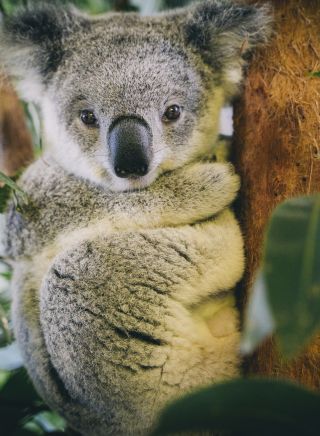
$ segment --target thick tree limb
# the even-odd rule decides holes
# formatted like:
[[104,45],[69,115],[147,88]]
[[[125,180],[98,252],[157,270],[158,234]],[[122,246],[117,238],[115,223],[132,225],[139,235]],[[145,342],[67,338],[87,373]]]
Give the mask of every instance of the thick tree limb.
[[30,135],[26,127],[24,115],[21,105],[16,95],[11,86],[4,76],[0,76],[0,170],[8,175],[13,175],[19,170],[33,160],[33,149]]
[[[241,287],[242,296],[246,294],[252,283],[259,264],[264,231],[270,214],[276,205],[289,197],[320,191],[320,79],[309,75],[310,71],[320,71],[320,45],[319,32],[320,10],[318,1],[300,0],[280,1],[274,0],[277,35],[268,48],[258,52],[251,63],[243,95],[235,106],[235,134],[234,161],[238,171],[242,178],[242,187],[239,205],[239,215],[245,237],[247,257],[247,271]],[[278,356],[272,341],[265,344],[248,363],[248,372],[291,378],[313,387],[320,388],[320,338],[315,340],[306,352],[292,364],[287,364]]]

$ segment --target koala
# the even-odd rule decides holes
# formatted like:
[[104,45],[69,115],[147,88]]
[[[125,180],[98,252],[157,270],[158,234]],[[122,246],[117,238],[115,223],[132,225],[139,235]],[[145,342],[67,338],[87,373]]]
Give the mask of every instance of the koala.
[[148,17],[132,13],[112,13],[91,17],[71,8],[39,3],[22,9],[15,15],[4,19],[1,26],[0,59],[24,99],[35,102],[41,109],[45,147],[43,155],[26,169],[18,183],[30,198],[21,211],[13,203],[8,206],[4,235],[6,255],[11,260],[14,270],[12,285],[14,330],[30,376],[43,399],[66,418],[72,428],[84,435],[144,435],[153,430],[163,406],[196,388],[237,376],[239,372],[239,325],[233,290],[244,272],[243,238],[231,207],[239,188],[239,179],[228,162],[213,162],[220,109],[237,91],[248,55],[255,47],[265,43],[270,35],[269,9],[243,5],[227,0],[212,0]]

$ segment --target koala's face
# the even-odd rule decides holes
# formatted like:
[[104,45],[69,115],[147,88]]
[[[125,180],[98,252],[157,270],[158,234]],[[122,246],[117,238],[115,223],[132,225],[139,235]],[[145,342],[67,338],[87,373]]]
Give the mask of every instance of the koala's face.
[[[143,32],[134,26],[138,19],[134,16],[128,29],[121,28],[121,19],[117,16],[120,22],[118,26],[110,25],[107,20],[93,28],[88,34],[80,35],[66,65],[62,65],[53,78],[43,103],[47,137],[54,149],[54,155],[64,162],[67,169],[77,172],[78,164],[82,165],[82,174],[98,183],[105,184],[116,190],[123,190],[143,187],[149,185],[162,171],[175,168],[194,158],[200,147],[195,141],[193,136],[202,113],[206,113],[205,102],[205,86],[191,59],[178,47],[164,42],[161,34],[154,29],[152,37],[145,37]],[[216,105],[220,108],[222,100],[218,91]],[[58,131],[61,139],[55,140]]]
[[[10,56],[4,56],[5,64],[21,78],[20,87],[24,96],[37,102],[41,107],[44,119],[45,136],[52,156],[68,171],[114,190],[126,190],[142,188],[151,184],[160,173],[179,167],[195,159],[205,157],[213,152],[212,145],[217,134],[219,112],[227,94],[233,94],[241,78],[243,60],[240,53],[245,41],[246,49],[265,40],[269,29],[264,10],[250,7],[238,7],[227,1],[207,1],[192,8],[148,18],[132,14],[109,14],[93,19],[68,10],[63,11],[48,5],[36,10],[28,10],[4,24],[4,48],[10,45],[17,50]],[[19,61],[22,51],[26,60]]]

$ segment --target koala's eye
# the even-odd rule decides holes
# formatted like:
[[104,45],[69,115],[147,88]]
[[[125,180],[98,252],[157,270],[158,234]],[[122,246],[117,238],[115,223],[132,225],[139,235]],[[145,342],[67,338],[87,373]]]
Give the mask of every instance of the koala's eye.
[[172,105],[167,108],[165,114],[164,112],[163,120],[168,122],[173,121],[175,121],[179,119],[181,114],[181,110],[180,106],[176,105]]
[[89,126],[96,127],[98,126],[98,121],[93,111],[87,110],[82,110],[80,114],[81,121],[85,124]]

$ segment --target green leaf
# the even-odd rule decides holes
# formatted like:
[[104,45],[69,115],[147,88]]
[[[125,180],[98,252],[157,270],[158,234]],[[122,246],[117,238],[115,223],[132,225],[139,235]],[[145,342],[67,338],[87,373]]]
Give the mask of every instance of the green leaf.
[[31,419],[24,423],[23,426],[23,430],[28,431],[34,434],[43,436],[45,433],[42,427],[35,421],[35,417],[31,417]]
[[320,194],[288,200],[278,207],[272,217],[267,234],[264,261],[264,276],[268,292],[268,299],[276,324],[276,331],[281,350],[286,357],[291,357],[301,350],[320,327]]
[[36,155],[41,155],[42,149],[42,133],[40,111],[38,107],[32,103],[28,102],[22,102],[26,118],[27,125],[32,137],[32,142],[34,146]]
[[1,324],[1,317],[3,314],[6,318],[7,320],[10,311],[11,303],[10,297],[7,292],[6,290],[2,290],[1,288],[0,293],[0,327],[2,327]]
[[14,181],[14,180],[7,176],[1,172],[0,173],[0,181],[4,183],[4,184],[8,186],[13,190],[19,193],[23,196],[24,195],[26,195],[21,189]]
[[42,404],[42,400],[40,399],[33,386],[29,378],[25,369],[23,368],[18,370],[11,373],[11,376],[6,383],[5,383],[0,391],[0,407],[6,406],[7,407],[24,409],[25,408],[29,409],[38,408],[39,404]]
[[192,0],[162,0],[163,9],[164,8],[173,8],[182,7],[187,5],[191,3]]
[[320,71],[315,71],[317,72],[311,72],[310,71],[309,76],[313,77],[316,77],[320,78]]
[[295,435],[314,436],[319,435],[320,421],[320,396],[290,383],[272,380],[237,380],[213,386],[194,393],[177,401],[167,408],[162,414],[157,428],[153,435],[165,435],[183,432],[211,432],[216,431],[239,436],[254,436]]
[[5,186],[0,186],[0,213],[3,213],[9,200],[10,199],[12,190],[11,189],[8,185],[3,185]]
[[10,377],[10,373],[7,371],[0,370],[0,391],[2,388],[3,387]]
[[7,271],[3,272],[0,272],[0,276],[4,278],[6,280],[10,281],[12,277],[12,271]]
[[3,381],[0,387],[0,433],[8,436],[39,435],[50,434],[51,436],[64,434],[65,423],[63,419],[53,412],[47,411],[46,408],[33,387],[27,374],[24,368],[10,373],[8,372],[4,373]]
[[20,423],[23,419],[26,413],[24,409],[17,407],[8,406],[0,403],[0,424],[1,434],[6,435],[14,435],[15,431],[19,429]]
[[61,432],[65,431],[66,427],[66,423],[65,421],[61,416],[54,412],[50,411],[45,411],[36,415],[33,419],[45,432],[50,433],[57,431],[61,431]]
[[0,321],[1,345],[6,345],[10,343],[12,339],[12,337],[9,322],[7,311],[8,309],[7,305],[3,305],[1,299],[0,302]]
[[40,429],[35,426],[31,425],[29,427],[27,426],[23,428],[19,428],[11,435],[14,436],[32,436],[39,435],[43,436],[45,433]]
[[17,204],[23,207],[23,206],[28,204],[28,197],[26,193],[15,183],[15,181],[1,172],[0,173],[0,182],[4,183],[4,187],[0,187],[0,213],[3,212],[6,206],[8,199],[10,196],[10,192],[8,192],[8,189],[12,191],[15,197]]

